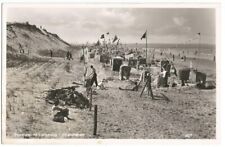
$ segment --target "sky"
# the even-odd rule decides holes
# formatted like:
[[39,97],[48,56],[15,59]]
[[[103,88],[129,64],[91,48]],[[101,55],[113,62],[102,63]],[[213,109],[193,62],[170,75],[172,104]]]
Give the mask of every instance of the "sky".
[[[101,34],[105,34],[106,38],[108,40],[113,38],[116,34],[122,43],[145,43],[145,40],[140,39],[143,33],[147,30],[147,39],[148,43],[174,43],[178,44],[195,43],[199,43],[199,35],[196,34],[201,32],[201,37],[200,42],[202,43],[215,44],[215,10],[212,8],[100,8],[79,8],[71,6],[69,7],[64,6],[60,7],[49,6],[37,7],[33,5],[29,6],[17,6],[7,7],[6,14],[7,22],[24,22],[28,21],[30,24],[34,24],[38,26],[42,26],[50,32],[58,34],[62,39],[70,43],[87,43],[85,42],[93,43],[100,39]],[[106,35],[107,31],[110,35]]]

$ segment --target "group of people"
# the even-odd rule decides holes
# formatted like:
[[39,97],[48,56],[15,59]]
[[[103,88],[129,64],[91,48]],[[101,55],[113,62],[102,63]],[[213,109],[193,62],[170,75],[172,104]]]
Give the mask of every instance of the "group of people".
[[[101,86],[98,83],[97,78],[97,74],[96,70],[93,65],[87,66],[87,64],[84,65],[86,65],[84,69],[84,81],[89,84],[87,84],[85,85],[87,89],[90,88],[95,84],[96,87]],[[61,107],[60,108],[59,103],[57,100],[52,108],[53,112],[55,112],[54,114],[53,121],[62,122],[66,122],[64,121],[71,119],[67,116],[69,115],[69,110],[67,108]],[[174,78],[175,80],[175,76],[177,76],[177,72],[175,66],[172,64],[166,64],[162,65],[162,70],[159,76],[167,80],[169,73],[173,80]],[[133,91],[137,91],[140,84],[141,80],[142,79],[145,74],[145,72],[142,76],[142,77],[140,80],[140,82],[136,82],[135,85],[135,87],[131,90]],[[167,66],[169,65],[171,66],[170,71],[167,70]],[[167,85],[167,81],[165,84]],[[174,80],[173,83],[174,85]],[[88,96],[88,91],[87,94]]]
[[[67,51],[66,55],[66,59],[69,60],[73,60],[72,53],[69,51]],[[50,48],[49,52],[51,59],[53,56],[53,50],[51,49]]]

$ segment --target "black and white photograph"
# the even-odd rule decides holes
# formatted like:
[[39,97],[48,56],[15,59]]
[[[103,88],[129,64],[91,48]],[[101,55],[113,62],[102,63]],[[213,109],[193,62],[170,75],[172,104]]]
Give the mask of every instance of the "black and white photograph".
[[12,4],[2,4],[3,24],[3,33],[5,61],[5,94],[2,98],[3,114],[3,140],[21,140],[28,141],[32,139],[152,139],[190,139],[217,140],[217,64],[218,60],[217,55],[219,49],[217,45],[218,26],[217,22],[218,12],[218,5],[177,5],[171,6],[132,4],[123,5],[63,4]]

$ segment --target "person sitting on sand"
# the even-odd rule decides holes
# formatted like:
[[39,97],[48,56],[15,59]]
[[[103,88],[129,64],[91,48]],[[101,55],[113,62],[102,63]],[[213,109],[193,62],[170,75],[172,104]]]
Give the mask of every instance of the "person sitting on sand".
[[137,81],[134,82],[135,86],[132,88],[123,88],[119,87],[119,90],[123,90],[132,91],[138,91],[138,88],[139,86]]
[[173,63],[171,63],[170,75],[171,74],[175,74],[173,75],[177,76],[177,71]]
[[163,67],[162,66],[162,70],[160,74],[163,78],[165,78],[167,73],[166,69]]
[[103,80],[98,84],[99,89],[103,90],[106,89],[104,83],[105,83],[105,79],[101,79]]
[[174,65],[174,64],[171,63],[170,75],[169,82],[171,86],[171,87],[175,87],[177,84],[176,79],[177,75],[177,71]]
[[53,116],[53,121],[58,122],[64,122],[70,119],[69,116],[69,110],[68,108],[64,108],[59,106],[59,100],[55,101],[55,102],[52,108]]
[[[163,67],[162,66],[162,70],[159,74],[157,78],[157,88],[161,87],[159,86],[168,87],[167,81],[168,75],[168,74],[165,68]],[[164,81],[162,84],[162,79]]]

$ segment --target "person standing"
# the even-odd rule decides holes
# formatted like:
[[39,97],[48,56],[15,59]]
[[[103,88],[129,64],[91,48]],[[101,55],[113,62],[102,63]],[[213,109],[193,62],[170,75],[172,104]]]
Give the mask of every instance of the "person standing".
[[50,50],[50,55],[51,59],[53,56],[53,52],[54,51]]
[[96,84],[96,88],[98,86],[97,77],[96,69],[91,65],[92,66],[90,66],[92,71],[90,75],[89,76],[91,79],[91,86],[92,86],[94,82]]
[[68,61],[69,59],[70,61],[70,52],[68,50],[66,56]]
[[186,56],[184,54],[184,61],[186,61]]
[[169,80],[170,78],[169,82],[171,86],[171,87],[175,87],[177,84],[176,79],[177,75],[177,71],[173,63],[171,63],[170,76]]
[[70,51],[70,59],[73,60],[72,53]]

